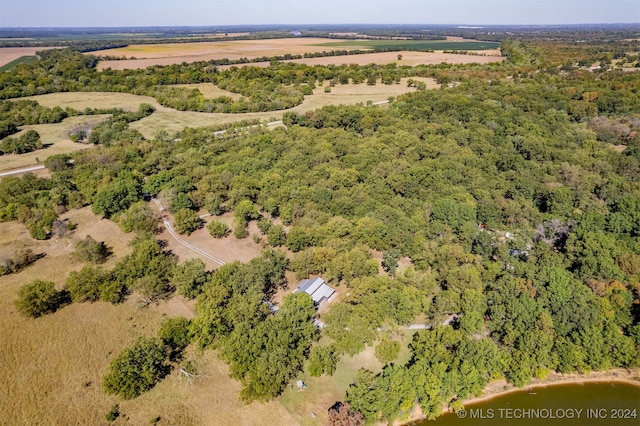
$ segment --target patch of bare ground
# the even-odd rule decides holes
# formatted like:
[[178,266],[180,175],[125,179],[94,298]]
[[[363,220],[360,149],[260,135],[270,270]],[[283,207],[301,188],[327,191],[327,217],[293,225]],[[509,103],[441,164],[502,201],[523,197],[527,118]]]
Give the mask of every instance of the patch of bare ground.
[[[261,234],[254,220],[248,226],[249,237],[238,239],[233,234],[221,239],[212,238],[205,226],[189,235],[179,235],[181,239],[206,252],[222,260],[226,263],[237,261],[245,263],[260,255],[262,245],[254,241],[253,236]],[[208,270],[212,270],[217,269],[220,265],[202,256],[181,244],[164,228],[160,221],[161,233],[156,237],[167,242],[167,248],[179,257],[181,261],[189,259],[198,258],[204,261]],[[227,213],[223,215],[215,217],[210,216],[205,219],[208,223],[213,220],[218,220],[226,224],[232,229],[233,213]],[[165,213],[172,224],[174,219],[171,214]],[[156,205],[150,202],[150,207],[157,211]]]
[[56,47],[4,47],[0,49],[0,66],[3,66],[21,57],[26,56],[33,56],[37,53],[35,52],[49,49],[53,49]]

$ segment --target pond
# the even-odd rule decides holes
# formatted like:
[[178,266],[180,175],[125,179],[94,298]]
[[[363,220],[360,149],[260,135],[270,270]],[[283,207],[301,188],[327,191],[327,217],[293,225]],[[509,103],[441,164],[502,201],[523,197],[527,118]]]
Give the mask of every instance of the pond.
[[417,426],[446,425],[466,426],[487,425],[546,426],[587,426],[640,425],[640,387],[628,383],[607,381],[551,385],[512,392],[481,402],[466,405],[464,409],[457,413],[447,413],[440,416],[434,421],[424,420],[413,424]]

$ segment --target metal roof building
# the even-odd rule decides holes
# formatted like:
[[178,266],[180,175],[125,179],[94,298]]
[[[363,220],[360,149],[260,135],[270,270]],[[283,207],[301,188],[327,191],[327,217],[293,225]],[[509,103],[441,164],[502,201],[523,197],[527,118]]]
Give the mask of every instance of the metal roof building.
[[301,291],[306,293],[310,295],[315,304],[319,304],[323,301],[328,299],[335,294],[335,290],[328,286],[322,278],[318,277],[301,281],[296,291]]

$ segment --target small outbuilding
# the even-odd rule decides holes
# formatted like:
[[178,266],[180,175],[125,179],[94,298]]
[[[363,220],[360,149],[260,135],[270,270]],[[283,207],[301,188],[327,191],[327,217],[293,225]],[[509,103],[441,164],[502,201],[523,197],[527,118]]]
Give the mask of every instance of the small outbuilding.
[[296,292],[304,292],[310,295],[315,304],[318,305],[324,301],[329,299],[335,294],[335,290],[328,286],[322,278],[316,277],[317,278],[308,279],[301,281],[297,288]]

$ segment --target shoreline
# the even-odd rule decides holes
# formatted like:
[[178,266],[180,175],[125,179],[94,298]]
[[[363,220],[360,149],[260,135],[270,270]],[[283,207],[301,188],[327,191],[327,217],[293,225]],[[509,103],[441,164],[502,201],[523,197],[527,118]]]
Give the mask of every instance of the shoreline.
[[[495,398],[512,393],[529,389],[543,388],[549,386],[568,384],[577,384],[589,382],[616,382],[625,383],[640,387],[640,369],[616,369],[598,372],[592,372],[584,375],[576,373],[564,374],[552,372],[544,379],[533,379],[530,384],[519,388],[507,382],[503,379],[490,383],[485,388],[481,396],[471,398],[463,401],[464,406],[472,405],[488,401]],[[443,413],[451,411],[451,408],[447,404],[447,409]]]
[[[574,373],[566,374],[551,372],[545,379],[533,379],[531,383],[522,387],[517,387],[509,383],[503,379],[488,383],[484,389],[482,395],[463,400],[463,405],[465,408],[472,405],[482,403],[502,396],[521,391],[558,385],[569,384],[578,384],[590,382],[613,382],[624,383],[640,387],[640,368],[631,369],[620,368],[616,369],[583,374]],[[419,408],[413,410],[417,413],[409,418],[400,422],[394,422],[394,425],[411,425],[426,418]],[[440,416],[453,411],[452,407],[446,403]]]

